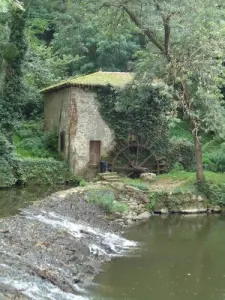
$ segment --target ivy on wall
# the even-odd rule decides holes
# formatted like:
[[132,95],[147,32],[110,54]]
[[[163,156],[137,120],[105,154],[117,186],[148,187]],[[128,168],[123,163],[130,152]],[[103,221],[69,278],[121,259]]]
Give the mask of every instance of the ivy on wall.
[[97,89],[97,98],[100,104],[100,112],[103,118],[114,132],[117,145],[121,145],[121,148],[127,140],[129,133],[137,136],[140,143],[145,145],[158,159],[162,158],[166,161],[167,169],[169,170],[173,168],[175,163],[179,163],[186,170],[195,170],[195,159],[193,143],[183,139],[175,140],[171,139],[171,136],[169,126],[169,115],[172,108],[170,98],[166,95],[161,95],[159,90],[151,86],[128,86],[122,90],[115,90],[109,86]]
[[103,118],[114,132],[115,134],[117,144],[123,144],[127,139],[129,134],[135,135],[138,139],[139,143],[143,144],[150,149],[156,156],[160,157],[167,156],[169,144],[169,131],[167,114],[170,108],[170,102],[167,98],[160,95],[157,89],[147,86],[141,86],[137,87],[129,86],[122,90],[115,90],[108,86],[97,90],[97,97],[100,104],[100,112]]

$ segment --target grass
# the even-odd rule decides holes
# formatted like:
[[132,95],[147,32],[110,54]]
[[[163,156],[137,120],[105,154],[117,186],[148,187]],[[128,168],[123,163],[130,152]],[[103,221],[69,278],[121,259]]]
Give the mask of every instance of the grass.
[[[163,178],[169,178],[173,180],[174,181],[186,181],[195,182],[196,180],[196,174],[195,172],[179,171],[174,171],[176,172],[171,172],[167,174],[160,175],[156,177],[156,180],[159,180]],[[225,173],[217,173],[209,171],[204,171],[205,176],[207,181],[209,181],[215,184],[225,183]]]
[[122,178],[123,182],[137,188],[142,191],[147,191],[149,190],[149,186],[140,179],[139,179],[123,178],[123,180]]
[[126,204],[120,202],[115,199],[115,195],[113,191],[100,189],[101,190],[92,190],[87,192],[85,196],[85,200],[90,203],[93,203],[104,209],[107,213],[114,213],[118,212],[121,213],[125,212],[128,208]]
[[[171,184],[171,188],[174,187],[173,183],[178,183],[174,189],[172,190],[181,190],[196,191],[196,185],[195,187],[196,179],[196,173],[194,172],[179,171],[175,171],[167,174],[160,175],[156,177],[156,179],[155,183],[163,187],[165,184],[168,188]],[[218,185],[223,184],[225,183],[225,173],[217,173],[209,171],[204,171],[206,179],[209,183]]]

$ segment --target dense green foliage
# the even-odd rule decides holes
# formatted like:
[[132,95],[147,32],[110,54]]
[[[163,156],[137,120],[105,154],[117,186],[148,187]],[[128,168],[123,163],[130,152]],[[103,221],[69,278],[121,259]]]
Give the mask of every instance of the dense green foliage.
[[64,183],[68,180],[69,176],[68,166],[63,162],[57,161],[53,159],[49,158],[42,158],[44,159],[36,158],[24,158],[16,157],[14,160],[14,167],[16,170],[16,177],[18,184],[53,184],[58,183],[56,184]]
[[13,161],[12,146],[8,141],[4,135],[0,134],[0,187],[4,187],[8,186],[13,185],[16,181],[14,174]]
[[172,139],[171,144],[169,161],[171,169],[172,168],[174,167],[174,164],[179,163],[185,171],[186,170],[191,171],[195,170],[195,158],[194,147],[193,143],[187,140],[188,139],[183,139],[179,138],[181,139]]
[[169,151],[169,131],[167,115],[170,108],[170,99],[167,98],[159,93],[158,89],[150,85],[148,86],[145,85],[136,87],[129,85],[121,91],[115,92],[111,91],[109,92],[108,88],[98,90],[98,99],[101,105],[100,110],[101,114],[105,120],[114,131],[115,133],[117,144],[122,144],[126,142],[129,134],[133,134],[138,138],[138,143],[143,144],[154,153],[157,157],[163,157],[167,155]]
[[15,128],[13,139],[16,151],[20,156],[25,157],[33,157],[48,158],[53,157],[57,159],[60,159],[57,149],[58,145],[58,137],[54,134],[50,132],[44,132],[43,122],[39,121],[39,122],[30,121],[28,122],[22,122],[18,124]]
[[18,181],[27,182],[26,168],[30,168],[33,159],[37,174],[41,174],[41,169],[45,162],[47,175],[53,157],[52,171],[56,170],[56,165],[62,168],[62,163],[57,153],[57,136],[42,133],[43,101],[39,90],[71,75],[87,74],[98,70],[135,72],[135,81],[122,92],[115,91],[109,97],[108,88],[98,91],[98,96],[101,106],[101,112],[104,118],[114,130],[118,141],[122,143],[129,133],[137,135],[141,143],[145,143],[158,157],[165,157],[170,169],[174,167],[195,170],[195,163],[193,136],[199,145],[203,143],[203,161],[205,169],[220,172],[225,172],[224,137],[224,102],[221,93],[224,82],[224,65],[225,30],[224,26],[225,10],[222,2],[217,5],[209,0],[172,1],[118,0],[80,1],[42,0],[30,1],[23,1],[23,5],[11,0],[2,0],[0,6],[0,144],[2,148],[0,172],[2,185],[10,185]]
[[19,4],[13,2],[11,9],[11,19],[9,25],[9,38],[8,42],[4,46],[4,59],[6,64],[4,80],[3,85],[3,89],[2,100],[0,103],[0,124],[8,130],[12,129],[12,126],[16,120],[20,119],[22,114],[22,108],[23,104],[22,100],[24,96],[24,92],[22,66],[25,56],[27,48],[25,37],[26,13]]
[[225,183],[215,184],[209,181],[202,184],[198,185],[198,190],[201,192],[209,199],[210,203],[210,204],[214,205],[225,206]]
[[145,82],[152,82],[162,90],[166,94],[171,94],[172,98],[177,106],[176,112],[182,112],[188,120],[189,126],[192,133],[195,147],[196,167],[196,174],[197,180],[203,182],[204,180],[202,153],[202,147],[200,138],[202,131],[207,132],[211,130],[219,133],[223,133],[225,112],[224,108],[221,104],[221,87],[223,83],[223,75],[224,71],[223,60],[225,48],[224,37],[224,21],[225,12],[223,4],[216,3],[209,0],[192,0],[187,2],[178,0],[172,1],[146,0],[132,0],[124,1],[116,0],[112,2],[110,1],[104,1],[104,7],[110,7],[116,10],[119,15],[122,11],[125,18],[131,21],[136,29],[143,33],[148,41],[148,44],[144,50],[139,52],[139,59],[136,70],[136,82],[142,84]]
[[[40,123],[31,122],[25,123],[17,127],[14,138],[14,147],[10,144],[8,140],[4,135],[0,135],[0,187],[8,187],[16,183],[21,185],[34,184],[56,184],[65,182],[71,180],[71,177],[69,173],[68,167],[65,162],[60,161],[56,149],[56,137],[51,134],[43,132],[42,126]],[[53,157],[57,158],[58,160],[54,159]],[[76,183],[78,184],[80,180]]]

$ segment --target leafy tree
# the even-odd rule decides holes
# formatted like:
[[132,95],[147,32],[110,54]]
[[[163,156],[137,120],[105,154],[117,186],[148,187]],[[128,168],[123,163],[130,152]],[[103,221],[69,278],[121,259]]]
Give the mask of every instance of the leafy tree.
[[189,121],[194,140],[196,160],[196,170],[197,180],[201,182],[204,180],[201,143],[200,138],[201,132],[210,130],[222,133],[223,129],[224,111],[221,105],[221,94],[219,88],[222,83],[223,73],[222,60],[224,56],[224,49],[225,45],[224,36],[224,5],[221,1],[201,0],[192,0],[188,1],[172,0],[168,1],[158,0],[117,0],[113,1],[104,1],[101,5],[107,10],[112,9],[117,11],[119,15],[126,16],[133,23],[134,29],[144,34],[148,42],[145,50],[139,52],[139,62],[137,66],[136,78],[137,82],[150,82],[154,80],[155,84],[161,88],[165,93],[170,93],[175,101],[177,106],[182,110],[185,116]]
[[132,33],[130,30],[131,23],[120,29],[119,27],[112,33],[105,25],[105,17],[95,3],[87,3],[79,1],[67,1],[53,0],[55,1],[37,0],[33,5],[30,12],[30,19],[28,23],[29,29],[29,33],[33,50],[33,45],[37,45],[36,49],[42,47],[47,47],[52,56],[52,64],[50,67],[52,73],[62,77],[93,72],[100,69],[110,71],[126,71],[132,69],[133,56],[136,51],[140,49],[139,33]]
[[3,97],[1,103],[1,122],[2,126],[8,130],[10,130],[15,120],[19,119],[21,116],[21,103],[23,91],[22,76],[22,66],[27,48],[27,44],[25,38],[25,33],[24,35],[26,20],[26,12],[22,6],[16,2],[13,2],[11,9],[11,20],[9,28],[10,30],[9,42],[5,46],[4,53],[4,57],[6,64],[5,75],[3,89]]

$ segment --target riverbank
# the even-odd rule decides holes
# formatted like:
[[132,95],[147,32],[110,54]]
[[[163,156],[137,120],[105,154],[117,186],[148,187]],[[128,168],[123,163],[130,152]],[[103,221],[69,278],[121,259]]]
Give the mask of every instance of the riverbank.
[[[152,215],[151,210],[161,214],[173,212],[184,213],[194,213],[213,212],[212,205],[204,196],[178,186],[177,180],[169,186],[165,176],[156,178],[152,182],[119,178],[111,173],[111,180],[107,178],[91,183],[84,187],[79,187],[55,193],[41,201],[36,202],[27,208],[22,210],[20,214],[14,217],[0,219],[0,263],[1,267],[0,282],[0,299],[15,299],[15,295],[20,299],[87,299],[82,289],[100,272],[102,263],[114,257],[124,255],[138,245],[134,242],[128,241],[120,236],[125,227],[135,224],[143,220],[148,220]],[[165,180],[168,186],[166,189]]]
[[15,299],[15,295],[20,299],[86,299],[82,292],[82,287],[90,282],[96,274],[100,271],[102,263],[114,257],[123,255],[130,249],[136,247],[136,243],[124,239],[118,235],[121,231],[121,226],[113,222],[112,217],[96,204],[88,203],[79,189],[70,189],[72,190],[56,193],[44,199],[21,211],[20,215],[13,217],[1,219],[0,224],[0,235],[1,239],[0,250],[0,262],[1,266],[0,283],[0,299]]

